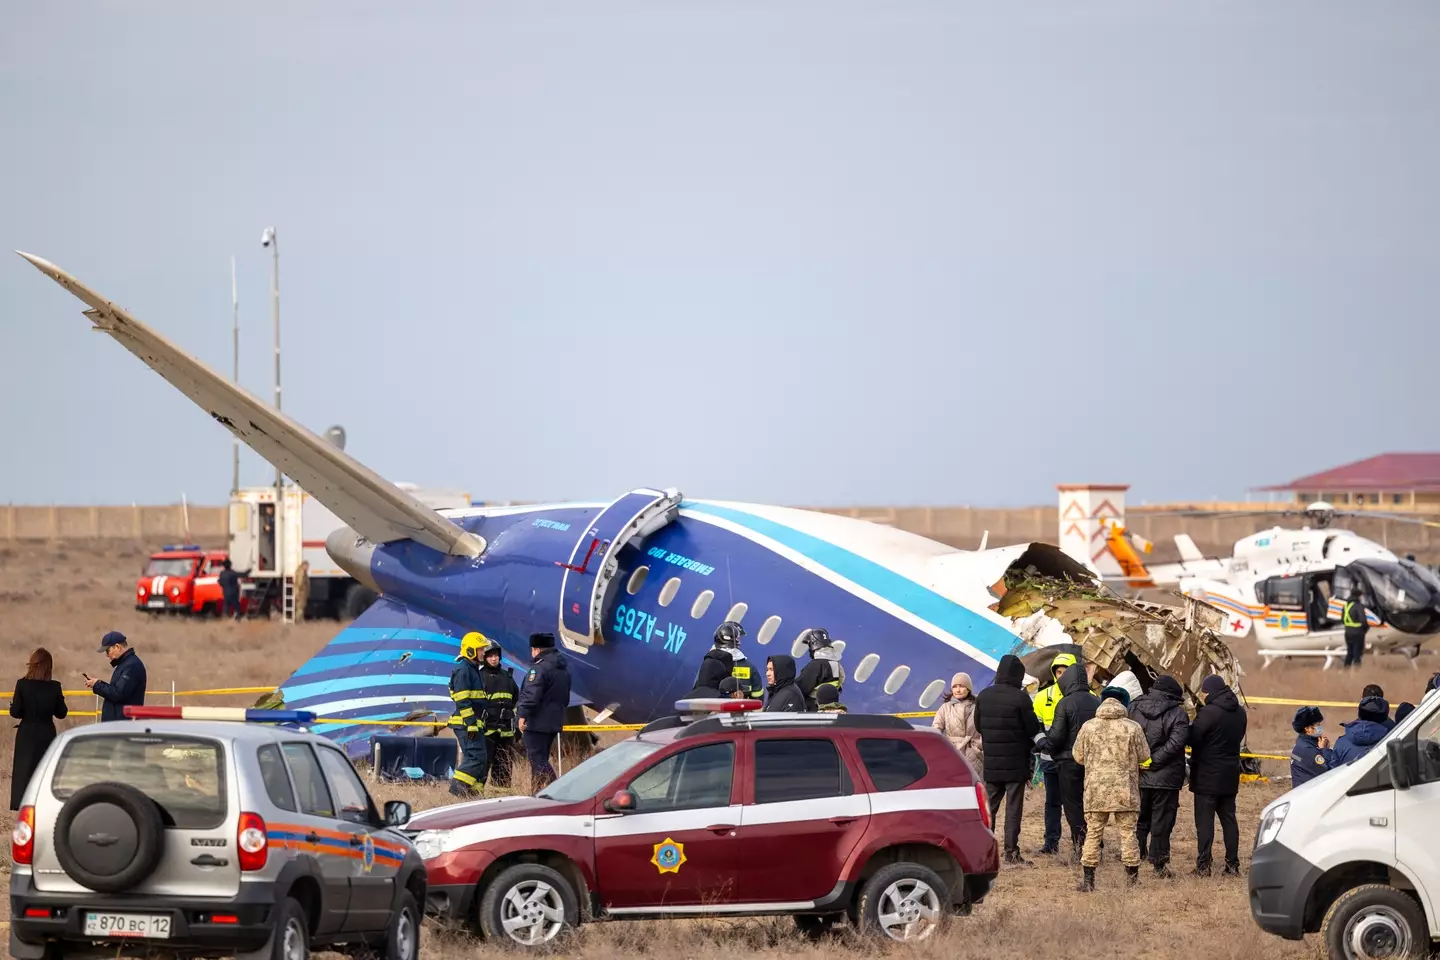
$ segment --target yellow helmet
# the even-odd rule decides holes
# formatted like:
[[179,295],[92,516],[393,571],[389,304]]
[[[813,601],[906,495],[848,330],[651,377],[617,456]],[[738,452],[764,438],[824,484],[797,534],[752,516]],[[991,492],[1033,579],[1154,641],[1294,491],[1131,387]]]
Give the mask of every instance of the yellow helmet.
[[472,631],[464,635],[460,643],[460,656],[466,659],[475,660],[479,658],[480,652],[488,643],[487,639],[482,633]]

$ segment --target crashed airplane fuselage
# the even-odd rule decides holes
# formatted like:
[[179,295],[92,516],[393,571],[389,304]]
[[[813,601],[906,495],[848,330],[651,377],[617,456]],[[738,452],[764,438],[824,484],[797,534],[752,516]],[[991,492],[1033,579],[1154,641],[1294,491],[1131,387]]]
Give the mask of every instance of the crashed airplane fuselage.
[[[955,672],[969,672],[978,688],[989,683],[1000,656],[1032,647],[1000,605],[1020,581],[1095,586],[1091,571],[1053,546],[1039,543],[964,552],[910,533],[831,514],[771,506],[684,498],[675,490],[639,488],[610,501],[470,509],[438,514],[301,425],[248,394],[55,266],[27,255],[37,267],[88,305],[91,320],[349,525],[327,540],[327,551],[345,571],[382,592],[382,598],[299,669],[270,699],[327,718],[317,729],[362,754],[374,734],[393,732],[393,721],[449,716],[448,682],[461,634],[477,629],[501,645],[510,666],[528,670],[530,635],[554,633],[572,678],[572,705],[590,705],[621,722],[644,722],[673,711],[674,701],[688,694],[716,627],[726,619],[742,621],[749,668],[763,675],[769,654],[804,655],[797,637],[809,627],[825,627],[838,642],[848,677],[843,699],[853,712],[902,713],[934,709]],[[1039,642],[1070,639],[1052,629]]]

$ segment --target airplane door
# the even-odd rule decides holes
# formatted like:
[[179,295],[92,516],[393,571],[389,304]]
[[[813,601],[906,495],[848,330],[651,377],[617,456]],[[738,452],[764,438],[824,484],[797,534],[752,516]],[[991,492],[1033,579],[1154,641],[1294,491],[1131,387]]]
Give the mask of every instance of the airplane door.
[[662,491],[641,487],[621,497],[604,509],[581,534],[573,549],[562,576],[559,614],[559,636],[566,649],[585,654],[600,632],[599,610],[606,590],[617,569],[618,551],[633,538],[647,536],[674,520],[683,495],[673,488]]

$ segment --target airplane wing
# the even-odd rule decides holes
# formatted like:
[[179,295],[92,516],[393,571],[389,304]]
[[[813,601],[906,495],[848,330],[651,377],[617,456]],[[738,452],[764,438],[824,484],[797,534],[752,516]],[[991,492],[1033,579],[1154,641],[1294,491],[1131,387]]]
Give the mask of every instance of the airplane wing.
[[379,544],[408,538],[450,555],[478,556],[485,548],[485,541],[435,512],[407,491],[401,489],[290,418],[262,402],[190,356],[117,305],[110,302],[56,266],[40,258],[21,252],[21,256],[87,305],[85,313],[97,327],[129,350],[213,417],[256,452],[300,484],[302,488],[363,537]]

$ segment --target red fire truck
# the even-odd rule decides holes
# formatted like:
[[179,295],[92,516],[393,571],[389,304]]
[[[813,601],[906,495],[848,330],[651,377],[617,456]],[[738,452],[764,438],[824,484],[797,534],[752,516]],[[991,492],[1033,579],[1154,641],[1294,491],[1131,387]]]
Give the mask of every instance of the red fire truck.
[[218,575],[227,556],[224,550],[206,550],[198,545],[165,545],[150,557],[137,583],[136,609],[151,613],[188,614],[219,616],[222,611],[222,593],[218,581]]

